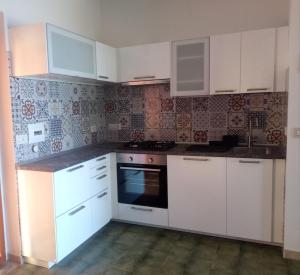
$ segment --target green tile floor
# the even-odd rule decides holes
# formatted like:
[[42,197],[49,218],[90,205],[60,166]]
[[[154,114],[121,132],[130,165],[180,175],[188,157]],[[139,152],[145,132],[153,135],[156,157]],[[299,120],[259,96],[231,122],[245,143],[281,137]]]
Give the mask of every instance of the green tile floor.
[[234,274],[247,275],[300,275],[300,262],[282,259],[281,248],[244,242],[230,240],[168,230],[112,222],[59,264],[55,266],[50,270],[26,264],[18,267],[8,274],[13,275],[48,275],[52,274],[63,275],[92,275],[96,274],[115,275],[132,274],[136,275],[143,274],[175,275],[180,274],[219,275],[230,275]]

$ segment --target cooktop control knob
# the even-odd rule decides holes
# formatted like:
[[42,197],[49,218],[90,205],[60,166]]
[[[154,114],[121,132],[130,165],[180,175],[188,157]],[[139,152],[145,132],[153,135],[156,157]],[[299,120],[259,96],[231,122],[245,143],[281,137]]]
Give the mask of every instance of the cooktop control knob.
[[153,161],[153,158],[148,158],[148,163],[153,163],[154,159]]
[[129,158],[129,161],[133,162],[131,161],[133,161],[133,157],[131,155]]

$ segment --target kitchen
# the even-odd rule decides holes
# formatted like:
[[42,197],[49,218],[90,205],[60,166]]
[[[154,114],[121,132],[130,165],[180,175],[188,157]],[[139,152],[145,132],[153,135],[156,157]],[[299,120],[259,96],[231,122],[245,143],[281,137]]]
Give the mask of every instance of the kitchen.
[[[10,59],[2,64],[8,74],[1,74],[2,83],[10,83],[1,105],[6,111],[1,121],[11,130],[5,132],[1,147],[10,152],[4,157],[3,178],[10,174],[10,179],[3,180],[4,230],[7,260],[12,269],[11,274],[54,272],[98,274],[152,274],[156,272],[178,274],[299,274],[298,216],[295,210],[299,204],[296,166],[299,146],[298,93],[299,26],[298,1],[277,1],[275,11],[268,11],[267,4],[234,1],[228,7],[220,1],[209,4],[205,1],[190,1],[186,9],[177,0],[170,14],[176,17],[179,10],[185,10],[182,20],[174,20],[175,25],[191,16],[191,21],[206,12],[219,16],[225,9],[227,17],[238,11],[250,18],[223,19],[217,25],[213,18],[202,19],[207,25],[171,28],[161,12],[169,9],[168,0],[163,1],[162,11],[151,14],[150,1],[137,4],[135,0],[121,1],[94,1],[88,5],[78,4],[83,12],[74,15],[75,23],[69,18],[61,19],[56,12],[64,7],[48,3],[51,16],[43,19],[27,6],[29,19],[22,13],[18,19],[14,14],[16,4],[3,4],[9,27],[6,35]],[[160,17],[166,33],[148,32],[148,23],[156,24],[150,15]],[[86,30],[78,19],[85,12],[90,14]],[[130,18],[131,12],[139,12],[145,16],[141,18]],[[111,28],[100,25],[97,36],[95,25],[99,22],[108,24]],[[259,10],[256,20],[250,19]],[[268,13],[268,21],[263,11]]]

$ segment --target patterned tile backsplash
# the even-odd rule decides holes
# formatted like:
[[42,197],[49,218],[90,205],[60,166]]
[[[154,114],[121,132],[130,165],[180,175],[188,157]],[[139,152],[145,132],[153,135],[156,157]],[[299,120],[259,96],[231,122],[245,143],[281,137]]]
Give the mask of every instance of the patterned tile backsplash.
[[[44,121],[46,137],[44,142],[38,143],[39,152],[33,152],[32,148],[33,144],[15,145],[17,162],[21,162],[82,146],[103,141],[156,140],[175,140],[179,142],[187,142],[206,143],[210,140],[220,140],[224,134],[239,134],[241,141],[245,141],[251,119],[254,134],[258,143],[276,144],[280,145],[285,144],[284,130],[287,119],[287,93],[242,94],[198,97],[185,97],[171,98],[169,84],[162,84],[146,86],[127,86],[113,85],[101,87],[50,81],[11,78],[11,89],[14,129],[15,135],[28,135],[28,124]],[[120,124],[119,130],[114,130],[116,126],[111,124]]]

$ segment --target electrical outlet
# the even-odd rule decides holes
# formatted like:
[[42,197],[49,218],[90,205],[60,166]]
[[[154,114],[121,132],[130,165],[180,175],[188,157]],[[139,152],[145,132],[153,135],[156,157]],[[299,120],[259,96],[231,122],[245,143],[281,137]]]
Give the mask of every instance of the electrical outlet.
[[21,135],[16,135],[16,143],[17,145],[28,144],[28,138],[27,134],[23,134]]
[[300,136],[300,128],[294,128],[294,136],[299,138]]
[[121,130],[121,124],[117,124],[119,123],[115,124],[109,124],[108,128],[110,128],[108,129],[114,131]]

